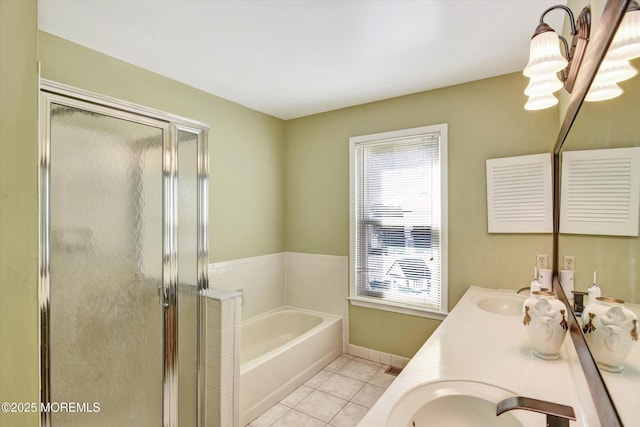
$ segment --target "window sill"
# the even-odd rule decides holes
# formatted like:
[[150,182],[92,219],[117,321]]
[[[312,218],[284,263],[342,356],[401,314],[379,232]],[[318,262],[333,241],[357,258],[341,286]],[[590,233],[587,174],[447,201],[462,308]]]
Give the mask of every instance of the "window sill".
[[427,308],[419,308],[415,306],[383,300],[376,298],[370,298],[358,296],[354,297],[352,296],[348,298],[352,305],[368,308],[387,311],[421,317],[439,320],[445,319],[447,315],[447,312],[442,312],[431,310]]

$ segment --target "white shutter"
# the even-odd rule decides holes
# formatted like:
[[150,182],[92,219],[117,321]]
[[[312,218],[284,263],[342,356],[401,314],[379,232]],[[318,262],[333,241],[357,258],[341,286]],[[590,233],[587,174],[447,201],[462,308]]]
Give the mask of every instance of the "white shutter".
[[640,147],[576,151],[563,152],[562,164],[560,233],[602,235],[638,236],[640,189]]
[[488,233],[551,233],[553,229],[553,214],[552,207],[553,201],[551,167],[552,158],[550,153],[495,159],[486,160],[488,227]]

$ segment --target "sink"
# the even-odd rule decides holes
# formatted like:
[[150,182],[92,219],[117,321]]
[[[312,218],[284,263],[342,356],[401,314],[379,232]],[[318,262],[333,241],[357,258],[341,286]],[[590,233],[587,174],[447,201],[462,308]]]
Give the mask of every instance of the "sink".
[[499,293],[487,293],[483,294],[477,295],[471,300],[482,310],[496,314],[507,315],[521,315],[522,313],[523,305],[526,297],[517,294]]
[[537,425],[542,425],[538,414],[527,411],[513,411],[497,416],[496,412],[497,404],[504,399],[517,394],[497,386],[479,382],[457,380],[455,381],[440,381],[424,384],[412,389],[403,395],[393,408],[387,421],[387,427],[417,427],[440,426],[473,427],[521,427]]

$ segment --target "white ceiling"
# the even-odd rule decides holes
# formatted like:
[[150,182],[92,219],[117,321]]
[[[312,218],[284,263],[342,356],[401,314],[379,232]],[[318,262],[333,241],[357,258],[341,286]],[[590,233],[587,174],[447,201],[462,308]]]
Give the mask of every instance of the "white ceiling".
[[[39,28],[45,31],[259,111],[284,119],[288,119],[480,79],[522,70],[528,59],[528,43],[543,11],[552,4],[567,4],[556,0],[176,0],[39,0]],[[563,12],[554,11],[544,20],[559,32],[564,17]]]

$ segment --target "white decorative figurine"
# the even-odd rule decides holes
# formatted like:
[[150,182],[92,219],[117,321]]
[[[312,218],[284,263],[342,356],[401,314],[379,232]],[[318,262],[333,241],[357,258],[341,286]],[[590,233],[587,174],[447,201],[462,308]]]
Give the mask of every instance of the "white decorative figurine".
[[623,363],[638,338],[638,319],[634,312],[624,307],[624,301],[619,299],[604,297],[597,297],[594,303],[588,304],[582,314],[583,332],[593,357],[602,369],[612,372],[621,372],[623,368]]
[[523,321],[532,344],[535,355],[543,359],[548,360],[559,359],[559,350],[564,340],[568,327],[566,306],[561,301],[557,299],[555,294],[551,292],[541,291],[534,291],[531,295],[524,303],[523,310],[524,317]]

